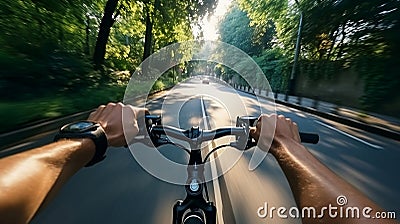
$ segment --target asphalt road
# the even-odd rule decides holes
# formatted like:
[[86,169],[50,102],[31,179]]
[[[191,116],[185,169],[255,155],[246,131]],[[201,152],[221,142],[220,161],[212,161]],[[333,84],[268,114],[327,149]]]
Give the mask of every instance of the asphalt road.
[[[36,216],[31,223],[172,223],[172,207],[176,200],[185,198],[185,192],[182,186],[163,181],[145,171],[133,157],[131,151],[137,150],[146,150],[145,146],[136,143],[131,149],[121,148],[113,148],[107,151],[107,159],[91,168],[82,169],[62,188],[55,200]],[[313,116],[293,109],[276,105],[276,112],[286,115],[298,123],[301,131],[320,133],[320,144],[307,146],[315,156],[335,172],[362,191],[388,211],[395,211],[399,216],[400,184],[398,177],[398,162],[400,158],[400,143],[395,141]],[[241,152],[228,148],[219,152],[216,164],[206,171],[209,175],[215,174],[210,170],[216,167],[218,173],[225,172],[224,175],[208,184],[211,198],[217,204],[219,223],[271,223],[271,218],[261,218],[257,216],[257,209],[266,203],[270,206],[289,208],[296,205],[286,179],[273,157],[269,156],[253,171],[248,170],[249,162],[254,150],[249,150],[241,156]],[[201,84],[201,80],[195,78],[172,89],[167,96],[154,99],[147,106],[153,114],[162,114],[164,123],[187,129],[193,125],[204,126],[206,122],[212,128],[234,124],[237,115],[249,114],[258,115],[261,111],[266,113],[275,111],[275,106],[268,101],[261,99],[259,105],[254,96],[244,93],[238,93],[229,87],[212,82],[208,84]],[[168,147],[162,147],[162,154],[170,160],[183,164],[187,158],[184,152]],[[53,132],[51,132],[19,147],[30,147],[44,144],[52,139]],[[298,219],[281,219],[275,215],[272,219],[274,223],[302,223]],[[219,144],[230,139],[225,139],[208,144]]]

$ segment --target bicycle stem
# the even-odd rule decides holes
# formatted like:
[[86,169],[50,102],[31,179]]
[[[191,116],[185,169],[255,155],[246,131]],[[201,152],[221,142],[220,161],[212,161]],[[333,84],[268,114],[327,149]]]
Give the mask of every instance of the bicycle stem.
[[[189,143],[191,148],[190,152],[190,156],[187,171],[188,176],[187,180],[187,184],[185,185],[186,195],[185,200],[178,200],[175,204],[173,208],[173,224],[181,224],[183,220],[185,212],[189,210],[194,211],[202,210],[204,214],[206,223],[209,224],[216,224],[216,208],[213,202],[206,201],[204,198],[203,191],[204,189],[203,184],[205,180],[204,175],[204,166],[202,158],[201,147],[201,141],[193,141]],[[188,137],[192,139],[199,139],[201,132],[200,128],[196,127],[192,127],[188,133]]]

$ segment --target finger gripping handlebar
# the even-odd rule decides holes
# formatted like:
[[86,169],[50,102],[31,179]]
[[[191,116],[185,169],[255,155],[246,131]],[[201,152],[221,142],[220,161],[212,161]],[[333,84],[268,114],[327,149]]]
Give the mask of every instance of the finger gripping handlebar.
[[[258,117],[252,116],[240,116],[242,117],[237,117],[236,126],[252,127],[255,126],[258,119]],[[309,133],[299,132],[301,142],[306,143],[317,144],[319,140],[319,135],[314,133]],[[255,145],[252,141],[251,137],[249,137],[248,144],[248,145],[251,144]]]

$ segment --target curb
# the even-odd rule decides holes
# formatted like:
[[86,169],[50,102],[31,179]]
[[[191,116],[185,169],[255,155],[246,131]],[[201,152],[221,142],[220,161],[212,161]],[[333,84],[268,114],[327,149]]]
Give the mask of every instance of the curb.
[[88,110],[90,111],[86,111],[74,114],[64,117],[51,120],[31,126],[27,127],[21,129],[6,133],[0,135],[0,151],[7,148],[21,143],[25,141],[26,139],[39,134],[42,133],[57,129],[62,125],[68,123],[78,120],[86,119],[93,110]]
[[[10,147],[26,142],[26,140],[39,134],[55,130],[68,123],[79,120],[85,120],[94,109],[80,112],[70,115],[53,119],[47,120],[43,122],[38,121],[29,126],[24,127],[20,129],[1,134],[0,135],[0,152]],[[129,100],[138,100],[143,99],[143,96],[147,98],[163,91],[167,91],[173,87],[170,87],[163,90],[155,91],[149,94],[145,94],[137,96]]]
[[[286,102],[278,99],[274,99],[276,103],[296,109],[328,119],[342,124],[360,129],[365,131],[385,137],[398,141],[400,141],[400,133],[392,130],[377,126],[369,124],[364,123],[350,118],[344,117],[339,116],[335,114],[322,112],[317,110],[313,108],[306,107],[296,104]],[[235,89],[239,91],[250,94],[255,96],[255,94],[251,92],[247,92],[240,89]],[[265,96],[259,95],[256,97],[261,97],[265,99],[269,100],[271,99]]]

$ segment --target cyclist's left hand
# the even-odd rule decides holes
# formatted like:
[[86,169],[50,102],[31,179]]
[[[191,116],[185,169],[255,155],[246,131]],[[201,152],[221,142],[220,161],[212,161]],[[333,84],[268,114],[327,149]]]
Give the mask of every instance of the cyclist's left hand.
[[107,105],[103,105],[99,106],[96,110],[89,115],[88,120],[94,121],[100,123],[106,133],[109,144],[109,146],[119,147],[127,145],[126,138],[133,138],[138,134],[139,130],[138,123],[137,119],[144,116],[147,112],[147,109],[134,107],[130,105],[125,105],[122,103],[108,103]]

